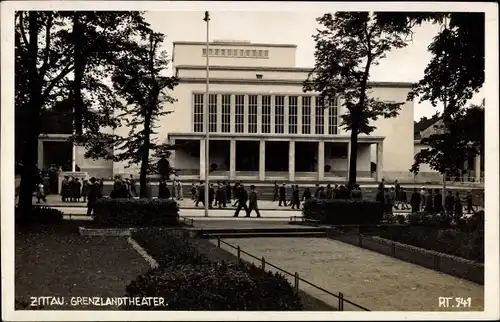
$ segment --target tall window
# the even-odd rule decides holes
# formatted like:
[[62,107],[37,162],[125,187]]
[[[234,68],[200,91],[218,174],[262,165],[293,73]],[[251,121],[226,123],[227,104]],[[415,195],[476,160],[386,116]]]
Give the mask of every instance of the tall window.
[[292,134],[297,134],[298,113],[298,104],[297,106],[298,101],[298,97],[296,96],[290,96],[289,99],[289,133]]
[[250,95],[249,98],[249,102],[248,121],[249,127],[248,132],[251,133],[257,133],[257,95]]
[[324,111],[323,104],[324,103],[320,102],[318,95],[316,98],[316,117],[315,121],[316,125],[316,129],[315,133],[318,134],[324,134]]
[[222,95],[222,111],[222,115],[221,119],[222,123],[221,130],[225,133],[229,133],[230,131],[230,118],[231,112],[230,99],[230,95]]
[[329,120],[328,127],[328,133],[331,134],[338,134],[338,99],[335,99],[334,101],[329,104],[328,113],[328,122]]
[[193,108],[194,118],[193,116],[194,126],[194,132],[203,132],[204,127],[203,126],[204,119],[203,118],[204,102],[203,97],[204,99],[204,94],[194,94],[193,99],[193,104],[194,104]]
[[275,96],[275,133],[284,133],[284,96]]
[[210,94],[209,97],[209,104],[208,108],[209,112],[209,132],[217,132],[217,94]]
[[262,133],[271,133],[271,96],[265,95],[267,96],[262,96]]
[[302,99],[302,134],[311,134],[311,97],[309,96],[303,96]]
[[244,131],[244,95],[236,95],[235,108],[235,132],[239,133],[243,133]]

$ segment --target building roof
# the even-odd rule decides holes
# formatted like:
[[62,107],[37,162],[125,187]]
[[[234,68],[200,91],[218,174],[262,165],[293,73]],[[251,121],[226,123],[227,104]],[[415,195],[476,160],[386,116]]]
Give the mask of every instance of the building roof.
[[421,132],[429,128],[434,125],[443,118],[441,116],[437,117],[434,116],[428,119],[424,119],[417,122],[414,122],[414,140],[418,140],[422,139],[421,134]]
[[[297,45],[293,44],[284,44],[254,43],[247,41],[236,41],[222,40],[217,41],[213,41],[208,44],[213,45],[233,46],[256,47],[269,47],[290,48],[297,48]],[[193,45],[197,46],[202,45],[206,45],[206,42],[194,41],[176,41],[172,43],[174,47],[177,45]]]

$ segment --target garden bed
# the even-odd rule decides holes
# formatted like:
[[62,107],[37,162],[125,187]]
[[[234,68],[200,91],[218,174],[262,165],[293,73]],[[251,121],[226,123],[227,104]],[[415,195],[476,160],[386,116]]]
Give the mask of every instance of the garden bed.
[[[287,279],[279,274],[265,272],[256,266],[243,262],[234,261],[234,256],[213,246],[207,241],[189,238],[186,231],[181,230],[144,228],[134,232],[132,237],[158,262],[159,267],[140,277],[127,287],[127,296],[160,296],[165,298],[169,310],[302,310],[303,306],[300,296],[295,292]],[[144,309],[140,307],[126,307],[133,310]]]

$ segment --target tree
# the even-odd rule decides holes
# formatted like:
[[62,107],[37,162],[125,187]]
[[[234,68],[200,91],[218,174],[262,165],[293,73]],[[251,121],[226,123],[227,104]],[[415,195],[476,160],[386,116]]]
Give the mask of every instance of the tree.
[[[163,34],[151,32],[142,38],[134,52],[121,59],[117,69],[112,78],[114,86],[119,95],[125,99],[127,104],[122,114],[116,117],[123,119],[126,126],[130,129],[128,135],[124,137],[114,134],[109,136],[106,144],[99,141],[88,141],[88,156],[111,158],[115,161],[128,161],[129,165],[140,164],[140,197],[146,197],[146,175],[154,170],[163,174],[168,173],[170,168],[169,164],[165,165],[168,160],[169,153],[174,147],[166,143],[157,144],[157,138],[153,137],[155,133],[156,123],[160,117],[172,113],[163,109],[163,103],[173,103],[177,100],[168,94],[178,83],[177,77],[169,77],[165,76],[170,60],[166,52],[160,50],[164,39]],[[103,152],[106,145],[110,146],[115,148],[114,156]],[[156,167],[150,165],[151,157],[156,158],[158,162]]]
[[319,92],[319,103],[327,109],[340,95],[348,112],[342,116],[341,126],[351,131],[351,145],[349,171],[349,186],[356,184],[358,135],[362,133],[367,134],[371,133],[376,128],[370,123],[381,117],[388,118],[397,116],[401,106],[405,102],[387,103],[368,96],[370,87],[368,83],[371,67],[378,64],[391,49],[406,47],[406,42],[391,24],[378,24],[373,14],[368,12],[338,12],[333,15],[328,13],[317,19],[321,26],[313,37],[315,41],[315,65],[304,84],[304,92],[312,91]]
[[471,156],[484,155],[484,147],[485,121],[484,106],[473,106],[469,108],[462,109],[454,115],[449,127],[447,131],[440,133],[433,134],[428,137],[421,140],[421,143],[430,147],[423,149],[416,154],[414,163],[409,171],[418,174],[420,169],[420,164],[427,164],[433,169],[442,173],[452,176],[458,175],[463,168],[464,162]]

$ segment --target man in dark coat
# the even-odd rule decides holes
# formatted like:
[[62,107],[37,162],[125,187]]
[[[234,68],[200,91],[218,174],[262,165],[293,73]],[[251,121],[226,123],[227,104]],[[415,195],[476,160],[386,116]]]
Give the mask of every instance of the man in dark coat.
[[435,194],[433,202],[434,203],[433,207],[434,213],[438,214],[442,214],[443,212],[443,207],[442,203],[443,201],[442,196],[440,192],[440,189],[435,189]]
[[426,196],[426,202],[424,207],[424,211],[428,213],[433,213],[433,205],[434,207],[433,200],[433,193],[432,189],[428,189]]
[[95,206],[95,202],[100,198],[102,197],[102,193],[99,185],[94,177],[93,176],[90,180],[90,184],[88,188],[88,194],[87,211],[87,215],[91,216]]
[[162,177],[159,182],[158,197],[160,199],[167,199],[171,197],[171,195],[167,185],[166,178]]
[[246,217],[250,217],[251,212],[254,211],[255,211],[257,215],[257,219],[261,217],[258,207],[258,200],[257,193],[255,190],[255,186],[251,184],[250,189],[249,200],[249,204],[248,211]]
[[295,185],[291,187],[293,187],[291,201],[291,209],[296,209],[294,208],[300,209],[300,202],[299,189],[298,185]]
[[411,197],[410,201],[411,207],[411,212],[414,213],[419,212],[420,208],[421,200],[421,195],[417,188],[414,188]]
[[200,182],[200,184],[198,188],[197,199],[195,205],[197,208],[200,201],[204,207],[205,203],[205,184],[202,182]]
[[456,191],[456,193],[454,201],[454,214],[456,219],[460,219],[462,217],[463,213],[463,206],[459,191]]
[[311,197],[311,192],[309,188],[307,187],[306,187],[303,193],[302,199],[305,201],[311,199],[312,195]]
[[61,193],[62,200],[63,202],[67,202],[69,201],[68,199],[70,196],[70,186],[69,177],[67,176],[65,176],[61,184]]
[[212,209],[212,205],[214,200],[215,191],[214,190],[213,184],[209,184],[209,208]]
[[226,198],[227,202],[231,203],[232,201],[232,190],[231,183],[229,182],[227,182],[227,184],[225,183],[226,194]]
[[446,212],[449,217],[453,217],[454,211],[454,197],[451,190],[448,190],[448,193],[446,197],[445,198],[445,207]]
[[273,192],[273,197],[272,201],[274,202],[278,200],[279,198],[279,187],[276,181],[274,181]]
[[285,205],[283,206],[287,206],[286,197],[286,187],[284,183],[283,184],[279,189],[279,202],[278,206],[282,206],[282,203]]
[[225,194],[225,188],[220,181],[218,184],[216,188],[216,204],[217,204],[219,208],[226,207]]
[[243,208],[248,216],[249,216],[249,210],[246,203],[247,203],[248,199],[248,194],[243,185],[239,184],[237,193],[238,203],[235,213],[233,217],[238,217],[239,213],[241,210]]
[[467,193],[466,198],[466,202],[467,212],[468,214],[472,214],[473,212],[473,197],[471,192],[470,189]]
[[318,183],[316,184],[315,185],[314,198],[317,199],[319,199],[320,195],[320,187]]

